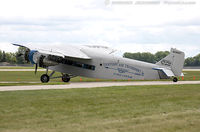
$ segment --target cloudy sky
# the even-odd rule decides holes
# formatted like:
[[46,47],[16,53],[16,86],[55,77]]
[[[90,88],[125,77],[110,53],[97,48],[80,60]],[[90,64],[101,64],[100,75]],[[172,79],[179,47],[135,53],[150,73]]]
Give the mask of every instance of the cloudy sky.
[[172,47],[185,51],[187,57],[197,55],[200,51],[200,2],[196,0],[146,0],[69,0],[0,0],[0,49],[9,52],[16,51],[16,48],[8,43],[27,43],[48,45],[49,44],[61,44],[67,48],[67,44],[78,45],[83,45],[88,44],[109,46],[119,50],[122,52],[128,51],[129,52],[150,52],[154,53],[159,50],[168,50]]

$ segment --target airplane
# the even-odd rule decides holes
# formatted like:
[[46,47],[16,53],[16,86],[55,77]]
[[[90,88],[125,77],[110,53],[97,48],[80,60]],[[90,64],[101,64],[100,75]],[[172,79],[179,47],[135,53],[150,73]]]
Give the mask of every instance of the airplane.
[[[25,48],[25,53],[22,54],[27,62],[30,62],[35,65],[35,75],[39,66],[46,69],[46,73],[42,75],[40,79],[42,83],[48,83],[51,79],[58,78],[62,78],[62,82],[69,82],[71,78],[78,76],[93,78],[104,79],[137,80],[147,80],[168,79],[172,79],[174,83],[178,81],[177,77],[184,76],[182,72],[183,67],[185,59],[185,55],[184,52],[178,50],[173,48],[171,48],[170,54],[155,64],[145,62],[126,58],[120,57],[113,54],[117,51],[113,49],[105,46],[90,45],[76,46],[69,45],[65,46],[43,46],[45,47],[22,44],[13,44],[13,45]],[[55,72],[60,72],[61,76],[57,77],[53,77]],[[49,70],[53,71],[49,74],[48,72]]]

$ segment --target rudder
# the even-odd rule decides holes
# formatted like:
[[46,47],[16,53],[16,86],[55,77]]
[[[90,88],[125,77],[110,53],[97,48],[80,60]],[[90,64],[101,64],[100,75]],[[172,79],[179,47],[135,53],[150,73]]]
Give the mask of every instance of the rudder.
[[176,77],[177,76],[181,76],[182,74],[182,70],[184,65],[185,57],[185,53],[176,49],[172,48],[171,49],[170,54],[164,58],[162,59],[157,63],[155,64],[163,67],[165,67],[170,68]]

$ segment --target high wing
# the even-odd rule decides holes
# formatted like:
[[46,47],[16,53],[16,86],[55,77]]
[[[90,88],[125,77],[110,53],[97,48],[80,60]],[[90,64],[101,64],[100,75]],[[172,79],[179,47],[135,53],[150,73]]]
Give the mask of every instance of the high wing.
[[16,46],[23,47],[27,48],[31,50],[35,50],[43,54],[56,55],[54,56],[64,57],[62,58],[67,57],[73,58],[84,59],[92,59],[84,53],[82,52],[80,47],[70,46],[69,45],[65,47],[54,46],[52,47],[48,45],[49,46],[37,47],[39,46],[34,46],[26,44],[12,44]]

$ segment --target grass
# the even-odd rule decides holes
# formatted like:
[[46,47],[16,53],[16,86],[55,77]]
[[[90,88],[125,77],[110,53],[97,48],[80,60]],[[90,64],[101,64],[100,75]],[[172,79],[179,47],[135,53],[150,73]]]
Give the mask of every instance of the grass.
[[[184,71],[183,70],[184,76],[183,80],[191,80],[189,81],[194,80],[199,80],[200,82],[200,71]],[[179,80],[182,80],[182,78],[179,78]]]
[[[42,71],[38,71],[36,75],[35,76],[34,72],[30,71],[23,72],[19,71],[1,71],[0,74],[0,86],[4,86],[21,85],[36,85],[41,84],[40,81],[40,77],[43,73],[44,74],[46,73]],[[76,77],[71,79],[72,82],[78,82],[82,81],[86,82],[103,81],[114,81],[112,80],[96,79],[81,77]],[[57,79],[52,79],[50,82],[50,84],[67,84],[62,82],[61,78]],[[54,76],[61,76],[61,74],[56,72]],[[4,82],[9,82],[7,83],[2,83]],[[119,81],[121,80],[117,80],[115,81]],[[20,83],[15,83],[18,82]],[[28,83],[31,82],[33,83]]]
[[34,67],[25,67],[11,66],[0,66],[0,69],[34,69]]
[[[38,71],[37,75],[35,75],[33,71],[1,71],[0,74],[0,86],[4,86],[27,85],[47,85],[40,82],[40,76],[46,72],[42,71]],[[179,78],[179,80],[189,81],[194,80],[200,80],[200,71],[184,71],[185,76],[183,77],[185,78]],[[71,79],[71,82],[79,82],[81,81],[86,82],[103,81],[129,81],[127,80],[118,80],[100,79],[96,79],[81,77],[76,77]],[[61,79],[52,79],[49,84],[54,85],[66,84],[67,83],[63,83]],[[0,67],[0,69],[31,69],[34,67]],[[55,76],[59,76],[61,75],[60,73],[56,73]],[[133,81],[139,81],[137,80],[130,80]],[[33,82],[34,83],[29,83],[29,82]]]
[[[30,71],[23,72],[19,71],[1,71],[0,74],[0,82],[19,82],[23,83],[30,82],[35,82],[40,83],[40,76],[46,72],[43,71],[38,71],[37,75],[34,74],[34,72]],[[184,71],[185,75],[183,79],[184,81],[189,80],[200,80],[200,71]],[[82,77],[75,77],[77,78],[72,78],[71,82],[78,82],[82,81],[86,82],[101,81],[114,81],[112,80],[98,79],[94,79]],[[55,82],[59,83],[62,82],[61,79],[53,79],[50,81],[55,83]],[[55,76],[59,76],[61,75],[60,73],[56,73]],[[114,80],[117,81],[124,81],[122,80]],[[179,80],[182,80],[182,78],[179,78]],[[125,81],[127,81],[126,79]]]
[[200,129],[200,85],[173,85],[171,86],[138,86],[118,87],[83,89],[53,90],[26,91],[4,92],[0,92],[0,131],[5,132],[61,132],[65,131],[70,132],[143,132],[198,132]]
[[70,83],[60,82],[51,82],[47,83],[35,82],[32,83],[22,82],[17,83],[19,82],[14,83],[12,82],[10,83],[0,83],[0,87],[3,86],[28,86],[32,85],[30,86],[35,85],[67,85]]
[[[16,66],[0,66],[0,69],[35,69],[35,67],[26,67],[20,66],[22,67]],[[39,67],[38,67],[38,69],[43,69]]]
[[[20,71],[1,71],[0,74],[0,82],[39,82],[40,80],[40,76],[46,72],[37,72],[36,76],[35,73],[31,71],[22,72]],[[56,78],[55,80],[51,80],[54,81],[58,81]],[[62,80],[60,79],[59,79],[60,81]]]

